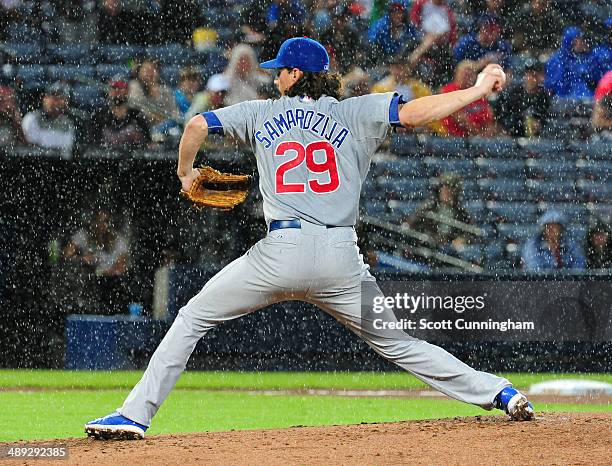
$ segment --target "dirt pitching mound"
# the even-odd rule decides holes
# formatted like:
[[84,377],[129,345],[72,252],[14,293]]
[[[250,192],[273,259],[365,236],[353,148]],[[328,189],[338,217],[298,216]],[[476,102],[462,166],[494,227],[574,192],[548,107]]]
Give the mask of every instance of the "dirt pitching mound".
[[[537,420],[530,422],[511,422],[499,416],[324,427],[299,427],[287,429],[151,436],[141,441],[100,441],[86,438],[61,441],[69,447],[70,459],[53,464],[138,464],[157,465],[176,464],[305,465],[352,464],[356,465],[443,464],[447,465],[464,464],[507,465],[526,464],[608,464],[612,447],[612,413],[584,414],[557,413],[553,414],[540,414]],[[29,463],[41,465],[40,459]],[[18,464],[28,464],[22,460]]]

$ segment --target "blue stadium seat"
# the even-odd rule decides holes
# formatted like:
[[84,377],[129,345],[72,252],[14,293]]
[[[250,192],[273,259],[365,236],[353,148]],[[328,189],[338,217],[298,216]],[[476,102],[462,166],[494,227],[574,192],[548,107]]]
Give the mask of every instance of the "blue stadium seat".
[[587,141],[575,142],[571,144],[573,150],[578,153],[589,159],[598,160],[612,160],[612,145],[609,141],[601,140],[599,141]]
[[113,64],[98,64],[96,67],[96,76],[98,80],[105,83],[109,81],[114,77],[119,76],[125,79],[129,79],[130,75],[130,70],[127,65]]
[[193,63],[203,67],[203,75],[208,78],[214,74],[223,72],[226,67],[228,62],[222,51],[214,50],[208,50],[210,51],[196,52],[193,56]]
[[6,43],[1,45],[6,53],[10,56],[12,60],[19,64],[43,64],[47,63],[47,58],[43,51],[42,47],[36,43]]
[[516,143],[515,139],[507,138],[494,139],[484,138],[472,138],[469,142],[469,148],[471,153],[475,156],[481,156],[495,158],[518,158],[523,157],[523,155]]
[[463,179],[462,182],[462,195],[465,200],[476,200],[482,198],[480,187],[478,181],[475,179]]
[[537,224],[525,224],[519,225],[503,223],[497,225],[497,229],[499,236],[505,240],[511,240],[522,245],[525,241],[534,236],[539,232],[540,228]]
[[532,224],[536,223],[538,215],[538,207],[536,203],[516,202],[498,202],[495,201],[486,203],[489,214],[490,220],[500,223],[521,224]]
[[586,207],[589,213],[600,218],[605,219],[609,222],[612,222],[612,203],[594,203],[592,204],[588,204]]
[[423,163],[433,175],[439,175],[447,173],[454,173],[465,177],[470,176],[475,177],[477,173],[477,167],[472,160],[457,158],[424,157]]
[[173,66],[166,66],[162,67],[160,75],[163,82],[168,85],[172,87],[177,87],[179,83],[180,77],[180,68],[175,65]]
[[551,99],[550,112],[554,115],[565,118],[578,117],[590,117],[592,110],[592,102],[588,100],[581,100],[562,98],[556,98]]
[[146,50],[146,56],[158,61],[163,65],[171,64],[178,65],[192,64],[194,54],[193,54],[192,50],[179,44],[168,44],[168,45],[148,47]]
[[485,179],[477,180],[480,188],[487,198],[503,201],[511,201],[528,200],[530,199],[530,195],[523,180],[507,178],[500,178],[496,179]]
[[47,51],[53,62],[64,64],[93,64],[96,60],[96,54],[90,45],[86,44],[62,44],[60,45],[52,44],[48,46]]
[[429,181],[426,179],[390,179],[386,178],[378,181],[379,190],[387,193],[388,197],[401,200],[416,199],[422,199],[428,196],[429,192]]
[[578,222],[586,222],[588,219],[588,213],[586,205],[583,203],[572,203],[562,202],[558,203],[550,202],[552,203],[547,203],[541,206],[541,211],[544,212],[547,210],[556,210],[563,213],[569,221]]
[[583,178],[605,181],[609,181],[612,177],[612,161],[589,160],[581,159],[576,162],[576,164],[578,171],[578,175]]
[[560,152],[567,152],[566,142],[552,139],[527,139],[522,142],[522,148],[526,151],[528,155],[539,157],[553,157],[558,159]]
[[383,201],[365,201],[365,211],[366,215],[378,217],[382,216],[386,213],[387,209],[387,203]]
[[483,249],[482,245],[474,244],[470,245],[465,245],[462,249],[457,252],[458,257],[463,260],[469,262],[477,264],[482,264],[484,258]]
[[530,159],[526,160],[527,172],[529,176],[537,178],[553,179],[557,180],[566,179],[575,179],[577,172],[576,165],[573,160],[556,160],[539,158],[537,159]]
[[375,163],[372,171],[377,176],[402,177],[412,177],[421,178],[428,177],[429,173],[427,167],[423,166],[420,159],[416,158],[407,158],[403,159],[390,161],[380,161]]
[[72,99],[78,107],[91,110],[92,109],[98,108],[104,105],[104,99],[102,91],[97,86],[77,85],[73,87],[72,95]]
[[421,153],[422,149],[420,144],[416,135],[410,134],[393,134],[391,137],[390,152],[400,155],[412,155]]
[[144,52],[144,48],[140,46],[128,45],[103,45],[101,44],[97,46],[101,60],[105,63],[125,64],[131,60],[136,60],[142,57]]
[[423,201],[406,201],[402,202],[398,202],[394,209],[401,217],[407,217],[415,213],[423,203]]
[[94,78],[96,73],[94,67],[85,65],[76,66],[74,65],[50,65],[47,70],[49,77],[51,81],[75,81],[79,82],[83,79],[86,80],[90,80]]
[[612,182],[608,182],[584,180],[579,180],[577,184],[579,191],[585,200],[592,201],[598,201],[609,202],[612,198]]
[[467,211],[474,222],[479,223],[484,222],[486,216],[485,203],[481,200],[471,200],[464,202],[464,206]]
[[20,66],[16,74],[16,78],[23,81],[27,83],[34,81],[39,82],[43,82],[47,80],[47,75],[45,67],[40,65],[24,65]]
[[525,177],[525,162],[521,159],[506,159],[486,158],[480,157],[475,160],[475,164],[478,166],[480,174],[487,177],[502,177],[524,179]]
[[540,180],[528,180],[527,183],[528,188],[531,192],[534,199],[543,201],[570,202],[576,200],[577,197],[574,180],[568,180],[544,181]]
[[466,140],[462,138],[447,138],[429,137],[424,140],[423,147],[423,152],[430,155],[441,157],[464,156],[466,152]]

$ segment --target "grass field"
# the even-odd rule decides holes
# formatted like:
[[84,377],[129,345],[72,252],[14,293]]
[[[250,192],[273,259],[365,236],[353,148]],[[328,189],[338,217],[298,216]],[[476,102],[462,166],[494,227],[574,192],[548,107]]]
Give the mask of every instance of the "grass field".
[[[380,422],[488,414],[479,408],[442,398],[359,397],[256,393],[248,391],[323,389],[407,390],[425,388],[420,381],[404,373],[247,373],[225,372],[186,372],[157,415],[149,433],[153,435],[165,433],[216,431],[239,429],[279,428],[300,425],[311,426],[368,422]],[[108,413],[120,406],[128,392],[141,376],[141,371],[85,372],[75,371],[0,370],[0,441],[78,437],[83,435],[83,424],[87,421]],[[588,378],[612,383],[612,374],[504,374],[519,388],[549,379],[568,378]],[[612,404],[540,404],[535,407],[540,411],[567,411],[611,412]]]

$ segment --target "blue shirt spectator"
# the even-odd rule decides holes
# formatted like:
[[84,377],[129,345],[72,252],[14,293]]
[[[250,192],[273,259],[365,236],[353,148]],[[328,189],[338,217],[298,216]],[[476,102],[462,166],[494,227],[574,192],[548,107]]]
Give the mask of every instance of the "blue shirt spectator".
[[612,17],[610,17],[604,23],[608,35],[604,41],[593,49],[593,57],[595,64],[596,74],[595,79],[598,83],[606,72],[612,70]]
[[526,271],[539,271],[559,269],[584,269],[586,265],[586,260],[582,249],[578,242],[572,240],[566,232],[566,226],[567,220],[563,214],[555,210],[550,210],[542,215],[538,222],[540,230],[536,236],[527,241],[523,248],[522,255],[523,266]]
[[386,14],[371,25],[368,34],[369,41],[374,47],[376,52],[382,54],[386,57],[401,53],[405,47],[412,45],[417,45],[419,40],[419,33],[408,19],[405,7],[402,2],[394,1],[388,5],[388,10]]
[[572,25],[565,30],[560,48],[552,56],[547,64],[546,69],[545,87],[558,97],[574,99],[592,99],[596,82],[596,65],[593,53],[589,49],[581,29]]
[[303,23],[306,19],[306,9],[300,0],[273,0],[267,10],[266,15],[267,22],[271,26],[276,24],[280,21],[285,21],[288,19],[295,21],[297,23]]
[[490,63],[498,63],[505,69],[509,69],[511,65],[512,48],[509,42],[501,38],[502,30],[498,19],[492,16],[483,16],[480,20],[478,26],[478,31],[467,35],[461,38],[454,51],[454,56],[458,63],[464,60],[470,60],[478,62],[478,68],[481,68]]

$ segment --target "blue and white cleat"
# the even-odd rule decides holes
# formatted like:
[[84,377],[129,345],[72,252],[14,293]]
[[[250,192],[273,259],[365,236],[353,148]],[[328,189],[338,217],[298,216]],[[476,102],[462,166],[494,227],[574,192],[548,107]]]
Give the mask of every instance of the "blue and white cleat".
[[527,400],[526,396],[521,393],[512,387],[506,387],[498,394],[495,400],[497,408],[503,410],[507,413],[511,420],[518,421],[526,421],[533,420],[535,417],[534,410],[532,404]]
[[141,424],[134,422],[116,412],[89,422],[85,426],[85,431],[89,437],[105,440],[134,440],[143,439],[147,427]]

